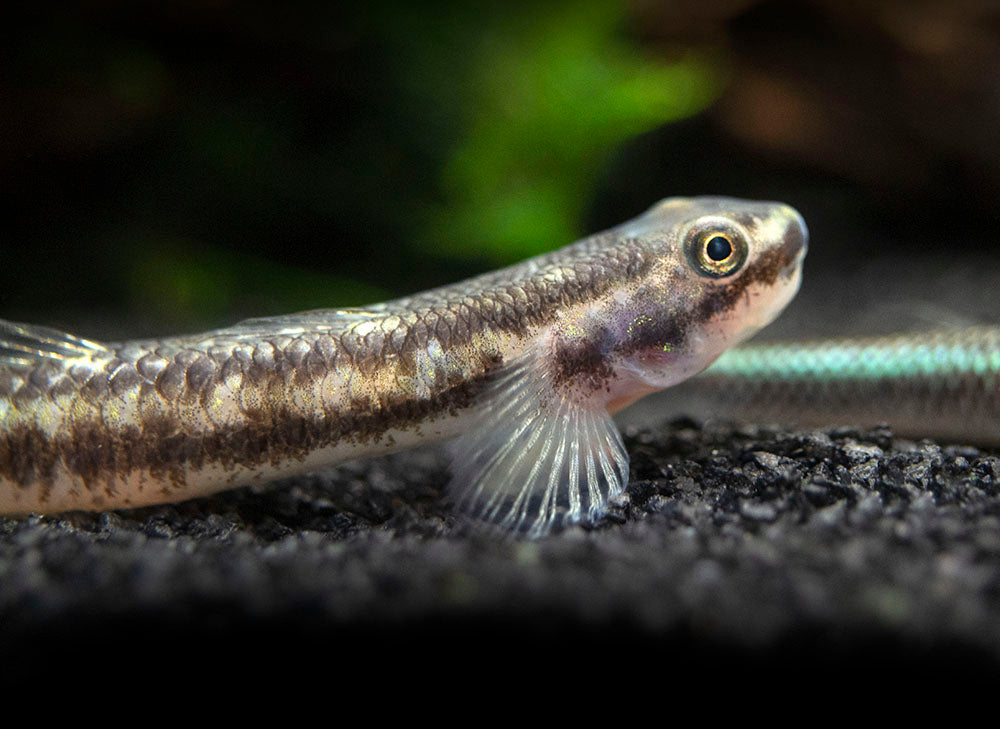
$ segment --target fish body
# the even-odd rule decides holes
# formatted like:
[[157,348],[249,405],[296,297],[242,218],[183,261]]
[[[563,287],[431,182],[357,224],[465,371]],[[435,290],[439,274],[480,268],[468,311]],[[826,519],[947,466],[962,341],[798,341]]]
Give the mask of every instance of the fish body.
[[702,370],[724,351],[772,320],[797,292],[808,238],[802,218],[787,205],[720,198],[669,198],[634,220],[552,252],[460,283],[364,308],[324,310],[253,320],[204,334],[104,344],[28,324],[0,323],[0,513],[122,508],[181,500],[436,440],[452,440],[453,478],[449,491],[462,510],[485,522],[538,535],[560,524],[594,521],[623,490],[628,478],[627,455],[610,414],[649,392],[668,387]]
[[872,426],[888,422],[896,434],[920,438],[932,437],[995,447],[1000,445],[1000,326],[970,326],[881,336],[753,344],[729,350],[699,376],[674,389],[657,406],[657,419],[682,414],[741,421],[821,426],[834,424]]

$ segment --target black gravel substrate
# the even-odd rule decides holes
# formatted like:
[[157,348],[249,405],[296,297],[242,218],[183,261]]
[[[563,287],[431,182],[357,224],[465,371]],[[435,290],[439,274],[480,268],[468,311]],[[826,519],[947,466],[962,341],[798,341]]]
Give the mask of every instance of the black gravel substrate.
[[881,683],[946,675],[965,686],[996,681],[1000,658],[1000,458],[977,449],[896,440],[888,430],[808,432],[698,425],[681,420],[668,427],[626,432],[633,474],[626,501],[594,529],[575,528],[536,542],[497,539],[462,531],[439,497],[448,472],[437,452],[417,451],[284,482],[269,490],[243,490],[184,504],[122,512],[0,520],[0,650],[4,680],[44,676],[73,656],[75,681],[86,677],[89,665],[115,666],[127,681],[132,670],[122,656],[145,656],[142,682],[149,672],[229,672],[281,659],[292,665],[304,655],[325,656],[327,671],[391,665],[393,655],[448,657],[454,666],[466,658],[500,656],[537,666],[537,659],[579,658],[596,673],[629,671],[627,656],[641,653],[667,669],[695,675],[766,670],[802,684],[876,670]]

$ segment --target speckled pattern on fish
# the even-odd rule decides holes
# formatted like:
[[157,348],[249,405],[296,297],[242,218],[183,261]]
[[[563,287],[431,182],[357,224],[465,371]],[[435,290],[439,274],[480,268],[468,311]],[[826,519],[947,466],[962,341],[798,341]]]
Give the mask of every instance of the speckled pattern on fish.
[[[639,218],[551,253],[466,281],[367,308],[323,310],[250,321],[205,334],[104,344],[41,327],[0,322],[0,509],[9,513],[114,508],[180,500],[427,442],[457,438],[452,495],[480,520],[540,534],[559,524],[597,519],[627,482],[627,458],[609,412],[644,394],[685,379],[774,317],[796,292],[807,240],[801,217],[786,205],[719,198],[666,199]],[[703,249],[709,239],[730,241],[727,259],[706,261]]]

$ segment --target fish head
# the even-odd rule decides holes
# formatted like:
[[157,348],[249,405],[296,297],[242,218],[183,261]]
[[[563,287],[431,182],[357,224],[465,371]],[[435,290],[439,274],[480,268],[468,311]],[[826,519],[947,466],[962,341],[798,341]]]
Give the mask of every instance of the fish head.
[[643,275],[616,293],[615,301],[607,311],[614,332],[616,368],[625,399],[632,400],[628,388],[651,390],[671,386],[703,370],[725,350],[739,343],[775,319],[798,292],[809,237],[803,218],[795,209],[783,203],[749,201],[723,197],[667,198],[640,216],[616,228],[620,234],[644,247],[652,262]]

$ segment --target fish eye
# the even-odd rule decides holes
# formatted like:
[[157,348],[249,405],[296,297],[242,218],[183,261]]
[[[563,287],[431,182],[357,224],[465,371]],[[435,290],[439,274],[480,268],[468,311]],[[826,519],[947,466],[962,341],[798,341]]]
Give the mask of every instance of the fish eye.
[[718,278],[731,275],[740,269],[745,262],[748,254],[748,247],[745,234],[740,229],[721,220],[717,219],[694,225],[687,234],[686,245],[689,259],[701,275]]

